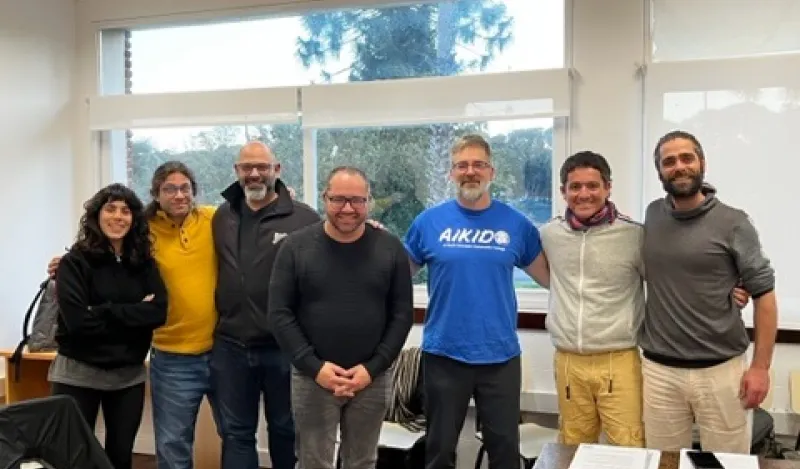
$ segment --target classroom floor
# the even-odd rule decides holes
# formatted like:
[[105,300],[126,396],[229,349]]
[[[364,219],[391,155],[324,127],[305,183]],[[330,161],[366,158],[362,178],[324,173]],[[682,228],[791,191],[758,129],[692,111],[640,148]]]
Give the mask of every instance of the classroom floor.
[[156,465],[155,456],[151,455],[146,455],[134,454],[133,463],[133,469],[156,469]]
[[[460,438],[457,453],[457,469],[473,469],[475,464],[475,459],[479,446],[474,433],[475,427],[474,410],[470,409]],[[155,460],[154,456],[148,455],[135,455],[133,469],[156,469]],[[526,420],[533,421],[542,425],[553,427],[557,426],[557,417],[553,415],[535,414],[526,414]],[[484,460],[484,468],[488,465]]]
[[[465,427],[459,442],[457,464],[457,469],[473,469],[478,446],[474,436],[474,418],[471,410],[465,423]],[[133,469],[156,469],[155,457],[151,455],[134,455],[134,462]],[[554,426],[558,423],[556,417],[552,415],[534,414],[527,414],[525,419],[547,426]],[[797,436],[779,436],[778,440],[785,448],[794,448]],[[794,459],[800,459],[800,451],[786,456]],[[487,462],[484,461],[483,467],[487,467]]]

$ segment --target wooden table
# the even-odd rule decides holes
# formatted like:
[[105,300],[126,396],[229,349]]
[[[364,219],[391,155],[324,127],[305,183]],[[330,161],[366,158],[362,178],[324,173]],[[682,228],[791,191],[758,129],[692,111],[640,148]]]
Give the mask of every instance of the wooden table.
[[[47,376],[50,365],[55,356],[53,352],[36,353],[26,352],[23,356],[20,368],[20,381],[15,381],[15,366],[10,359],[13,354],[13,350],[0,350],[0,355],[5,361],[6,376],[5,381],[5,403],[9,404],[33,398],[49,396],[51,392]],[[196,469],[216,469],[220,467],[221,444],[208,403],[204,400],[200,410],[196,427],[194,459]],[[150,408],[150,390],[148,381],[146,392],[145,408]],[[150,415],[144,415],[142,421],[151,422]]]
[[[577,448],[577,446],[564,445],[557,443],[549,443],[545,445],[533,469],[568,469]],[[800,469],[800,462],[787,460],[767,459],[759,457],[759,465],[761,469]],[[678,469],[680,452],[661,452],[659,469]]]

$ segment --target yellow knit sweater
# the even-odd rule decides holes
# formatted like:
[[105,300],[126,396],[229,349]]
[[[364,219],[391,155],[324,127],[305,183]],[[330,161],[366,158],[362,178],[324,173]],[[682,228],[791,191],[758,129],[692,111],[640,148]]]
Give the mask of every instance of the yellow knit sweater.
[[214,329],[217,321],[214,296],[217,276],[217,263],[212,234],[212,218],[216,208],[208,206],[198,206],[186,219],[182,225],[175,224],[161,211],[149,222],[154,241],[155,258],[168,292],[168,310],[166,324],[155,331],[153,345],[156,349],[167,352],[186,354],[201,354],[211,349]]

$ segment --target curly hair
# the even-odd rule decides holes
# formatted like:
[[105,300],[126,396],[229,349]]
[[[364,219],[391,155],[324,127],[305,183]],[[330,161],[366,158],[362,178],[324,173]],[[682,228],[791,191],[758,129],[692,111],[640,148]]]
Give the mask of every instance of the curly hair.
[[100,190],[84,204],[85,211],[79,222],[79,231],[73,248],[85,252],[98,255],[108,253],[111,246],[108,238],[102,231],[99,225],[100,213],[106,203],[121,201],[125,203],[131,212],[132,218],[131,227],[123,239],[123,252],[133,265],[139,265],[152,259],[152,242],[143,204],[135,192],[122,184],[114,183]]
[[189,180],[192,187],[192,195],[197,197],[197,183],[194,174],[191,170],[185,163],[178,161],[167,161],[159,166],[154,172],[151,181],[151,185],[150,194],[153,200],[145,207],[145,214],[148,219],[153,218],[161,207],[158,201],[158,197],[161,187],[169,176],[175,173],[183,174]]

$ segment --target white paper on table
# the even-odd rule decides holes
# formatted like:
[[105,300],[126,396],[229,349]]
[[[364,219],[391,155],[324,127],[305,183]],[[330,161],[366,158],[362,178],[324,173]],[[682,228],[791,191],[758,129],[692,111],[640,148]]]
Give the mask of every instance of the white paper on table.
[[[714,452],[714,454],[725,469],[759,469],[758,456],[745,454],[726,453]],[[679,465],[679,469],[695,469],[693,464],[686,453],[690,450],[684,449],[680,450]]]
[[635,448],[596,444],[580,444],[568,469],[657,469],[660,461],[660,451],[641,448]]

